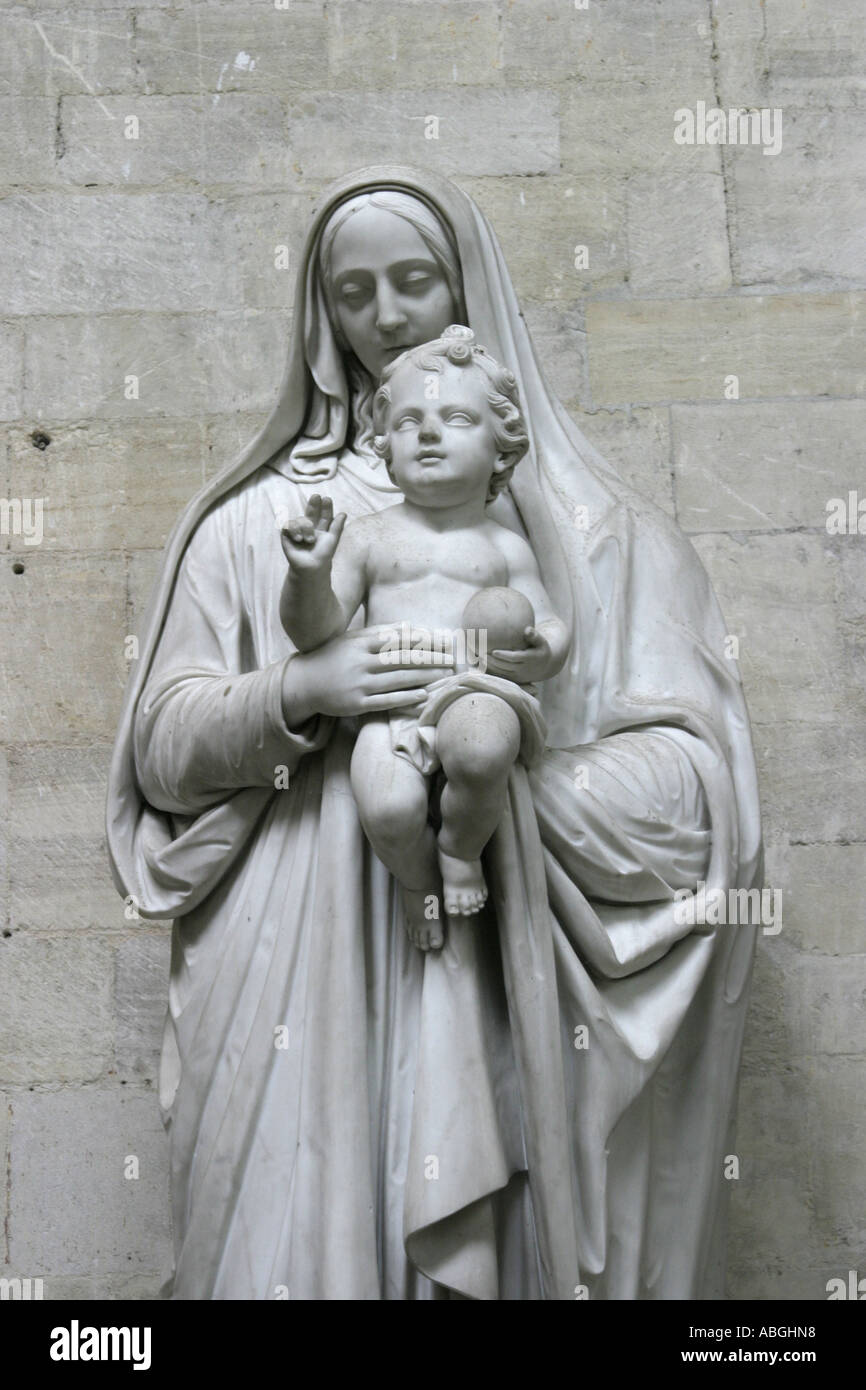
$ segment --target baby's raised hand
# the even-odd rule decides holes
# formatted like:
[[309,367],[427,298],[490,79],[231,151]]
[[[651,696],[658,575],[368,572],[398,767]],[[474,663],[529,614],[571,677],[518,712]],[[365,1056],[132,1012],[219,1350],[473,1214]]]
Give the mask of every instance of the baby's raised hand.
[[282,548],[292,571],[307,573],[330,570],[332,560],[346,521],[346,513],[341,513],[334,517],[332,499],[314,495],[308,501],[304,516],[290,520],[281,532]]

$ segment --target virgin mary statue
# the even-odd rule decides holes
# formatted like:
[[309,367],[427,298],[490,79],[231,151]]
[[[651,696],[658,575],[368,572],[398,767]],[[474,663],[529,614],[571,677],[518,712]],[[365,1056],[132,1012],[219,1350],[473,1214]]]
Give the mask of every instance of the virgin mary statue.
[[[754,927],[693,925],[689,892],[753,888],[761,883],[760,823],[747,712],[720,611],[698,557],[671,520],[625,485],[584,438],[545,384],[494,233],[473,200],[444,178],[383,166],[343,177],[321,198],[301,254],[288,363],[273,414],[248,448],[190,502],[168,542],[126,697],[109,783],[108,836],[115,883],[144,917],[176,919],[159,1095],[170,1134],[175,1267],[171,1296],[181,1299],[689,1299],[721,1296],[725,1235],[725,1154],[729,1155]],[[482,917],[448,921],[444,948],[422,953],[406,937],[396,884],[365,842],[348,781],[357,716],[403,704],[441,670],[381,664],[382,633],[358,626],[314,652],[296,653],[279,623],[280,526],[318,492],[351,517],[401,500],[371,445],[370,398],[381,367],[405,348],[434,338],[452,321],[469,324],[481,344],[516,373],[532,445],[491,514],[529,539],[556,610],[572,626],[571,660],[541,691],[549,738],[542,763],[512,770],[506,812],[486,852],[491,901]]]

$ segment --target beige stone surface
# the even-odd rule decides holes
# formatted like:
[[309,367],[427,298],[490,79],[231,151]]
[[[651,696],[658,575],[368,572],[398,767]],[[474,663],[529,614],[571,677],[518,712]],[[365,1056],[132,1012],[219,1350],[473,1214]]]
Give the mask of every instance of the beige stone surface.
[[712,75],[709,13],[689,0],[645,0],[637,6],[630,0],[605,0],[605,4],[589,4],[582,9],[571,3],[538,5],[538,0],[511,0],[503,7],[505,64],[507,71],[521,78],[543,83],[573,79],[584,81],[628,81],[635,84],[660,84],[685,91],[709,81]]
[[[60,116],[64,152],[58,162],[58,176],[64,184],[126,187],[212,184],[258,188],[292,187],[292,174],[284,109],[279,97],[270,93],[227,92],[218,96],[181,95],[173,96],[131,94],[125,97],[110,96],[98,102],[89,97],[71,96],[62,98]],[[127,122],[130,117],[138,118],[137,137],[127,134],[137,128]]]
[[0,190],[4,187],[49,185],[57,181],[56,157],[59,141],[57,126],[58,100],[52,97],[22,96],[8,96],[0,93],[0,127],[3,131],[3,139],[0,143]]
[[709,295],[726,291],[731,285],[731,275],[724,184],[721,172],[700,174],[685,170],[660,177],[656,174],[633,176],[627,184],[627,231],[631,292],[638,297]]
[[8,322],[0,322],[0,420],[16,420],[22,412],[24,344],[24,334],[19,323]]
[[[14,195],[0,201],[0,238],[6,250],[0,261],[0,300],[7,315],[72,314],[136,310],[194,311],[215,310],[240,300],[240,267],[236,258],[215,243],[223,227],[202,194],[71,194],[54,192],[37,195]],[[191,259],[188,248],[195,241],[200,253]]]
[[[729,1219],[733,1248],[749,1253],[748,1265],[765,1275],[772,1266],[801,1268],[812,1252],[812,1225],[808,1202],[809,1172],[804,1105],[809,1085],[801,1072],[792,1070],[757,1074],[746,1072],[741,1079],[740,1109],[734,1151],[740,1160],[740,1178],[732,1182],[732,1206]],[[823,1284],[809,1295],[813,1298],[823,1296]],[[732,1282],[729,1277],[729,1295],[733,1297]]]
[[862,351],[865,296],[861,293],[779,294],[723,298],[650,300],[642,302],[590,302],[587,309],[591,390],[595,405],[635,402],[703,400],[725,401],[726,377],[736,374],[740,398],[859,395],[866,391],[866,358]]
[[[155,1092],[145,1087],[128,1088],[116,1084],[72,1091],[23,1093],[15,1099],[13,1120],[11,1185],[15,1211],[10,1223],[10,1261],[16,1269],[61,1276],[140,1276],[163,1271],[170,1256],[168,1240],[168,1196],[166,1180],[167,1138],[161,1125]],[[127,1158],[138,1158],[138,1179],[124,1177]],[[62,1145],[55,1142],[58,1134],[65,1136]]]
[[866,424],[866,400],[811,401],[791,400],[782,402],[734,402],[674,405],[671,409],[673,457],[678,515],[681,526],[688,532],[719,531],[755,531],[826,528],[828,500],[847,496],[862,474],[862,440]]
[[207,408],[211,414],[258,411],[270,412],[285,366],[290,318],[286,313],[262,311],[218,315],[203,322],[200,337],[200,350],[207,381]]
[[99,95],[128,91],[135,84],[135,62],[133,50],[133,17],[129,7],[125,8],[116,1],[112,10],[64,6],[63,12],[45,13],[46,7],[39,5],[29,11],[20,5],[3,18],[3,42],[0,46],[0,95],[49,96],[88,90]]
[[816,1233],[843,1257],[850,1249],[852,1266],[861,1259],[866,1230],[866,1175],[862,1159],[866,1143],[866,1116],[861,1102],[864,1061],[861,1048],[859,1054],[817,1059],[808,1064],[807,1126],[813,1136],[833,1135],[833,1145],[815,1145],[812,1173],[812,1200]]
[[236,5],[208,5],[204,11],[199,4],[150,9],[136,19],[135,48],[140,79],[149,94],[191,93],[268,92],[285,95],[300,88],[323,86],[328,78],[323,0],[293,0],[287,9],[278,9],[271,4],[244,5],[240,15]]
[[724,110],[734,106],[763,106],[769,103],[768,89],[770,76],[766,27],[766,6],[758,4],[753,0],[717,0],[713,7],[712,35],[715,49],[715,91]]
[[[774,720],[763,725],[753,721],[752,732],[757,764],[764,829],[769,840],[788,839],[793,843],[838,842],[866,843],[866,809],[863,794],[866,765],[861,719],[842,723]],[[747,703],[751,695],[746,685]]]
[[783,890],[784,938],[803,951],[821,953],[844,958],[862,954],[864,949],[863,904],[866,899],[866,857],[859,843],[826,843],[792,844],[784,842],[768,845],[766,882]]
[[[378,91],[361,95],[342,89],[290,98],[288,105],[288,127],[292,166],[301,174],[335,177],[354,167],[380,162],[415,164],[454,175],[538,175],[558,171],[560,154],[558,103],[554,94],[541,90],[454,89],[439,87],[424,90]],[[438,128],[427,122],[429,117],[438,118]]]
[[[8,1173],[9,1151],[9,1144],[11,1129],[11,1105],[8,1093],[0,1091],[0,1166],[0,1171],[4,1176]],[[0,1221],[4,1235],[0,1248],[4,1260],[6,1252],[5,1248],[7,1243],[5,1233],[8,1229],[8,1186],[4,1181],[0,1198]],[[0,1276],[2,1276],[2,1261],[0,1261]]]
[[207,397],[207,365],[200,359],[200,341],[207,336],[211,322],[195,315],[141,313],[26,318],[24,412],[35,420],[68,421],[118,417],[132,423],[147,415],[194,416],[205,408]]
[[95,739],[113,738],[125,676],[123,649],[126,575],[119,556],[53,555],[37,546],[16,563],[24,565],[24,573],[16,574],[8,561],[0,567],[0,648],[3,652],[5,693],[0,712],[0,739],[17,743],[90,743]]
[[494,0],[450,0],[447,5],[416,4],[409,8],[398,0],[334,0],[326,6],[327,24],[327,47],[331,81],[342,87],[381,91],[405,86],[407,73],[411,72],[416,87],[438,86],[447,83],[477,87],[503,82],[500,44],[501,8]]
[[575,411],[574,415],[581,429],[589,440],[635,490],[673,516],[675,509],[674,504],[669,413],[666,408],[638,407],[633,409],[585,411]]
[[6,747],[0,747],[0,934],[6,933],[9,929],[8,923],[9,917],[8,839],[8,831],[10,820],[8,753]]
[[90,316],[27,319],[25,410],[38,419],[77,421],[91,417],[137,421],[144,415],[199,416],[204,412],[268,408],[284,367],[288,318],[277,312],[240,312],[210,315],[151,314]]
[[859,1101],[863,1056],[809,1057],[776,1070],[744,1074],[741,1084],[740,1117],[735,1148],[740,1160],[740,1179],[732,1185],[730,1227],[732,1254],[728,1276],[729,1298],[825,1300],[828,1279],[847,1275],[862,1260],[864,1193],[862,1154],[866,1136],[863,1108]]
[[795,5],[783,0],[766,0],[767,55],[770,69],[770,92],[775,103],[785,102],[797,105],[809,105],[822,109],[846,106],[866,107],[866,79],[862,62],[863,20],[862,10],[855,0],[801,0]]
[[866,110],[835,109],[824,113],[785,106],[783,110],[782,149],[778,156],[766,157],[755,147],[730,149],[733,261],[736,282],[745,285],[857,285],[862,281],[863,263],[862,211],[866,197]]
[[53,745],[11,747],[9,754],[9,926],[16,932],[26,929],[56,933],[72,929],[129,931],[130,927],[108,871],[104,830],[104,791],[111,751],[108,745],[66,748]]
[[605,177],[572,177],[554,174],[543,177],[461,178],[461,186],[474,198],[494,227],[519,296],[535,300],[565,300],[622,286],[627,282],[628,262],[624,189]]
[[797,534],[734,536],[709,535],[695,538],[695,544],[711,578],[725,616],[727,631],[738,639],[740,668],[752,719],[763,725],[796,720],[825,721],[831,725],[841,721],[855,696],[837,670],[837,656],[841,645],[835,603],[838,562],[826,535]]
[[[34,447],[31,430],[9,430],[9,496],[44,499],[44,538],[41,550],[108,552],[164,543],[183,506],[204,481],[208,447],[203,420],[149,418],[133,421],[87,421],[72,425],[44,424],[52,442],[44,449]],[[25,554],[30,549],[23,535],[10,536],[10,548]]]
[[[100,1078],[111,1065],[113,1046],[112,1009],[113,946],[105,939],[67,932],[47,937],[21,931],[0,940],[0,951],[6,1000],[0,1022],[0,1081],[5,1085],[29,1086],[40,1083],[89,1082]],[[65,865],[58,861],[57,876],[65,875]]]
[[314,196],[311,190],[297,193],[233,194],[209,200],[209,212],[214,238],[213,268],[223,279],[221,303],[225,307],[292,310],[297,272],[296,254],[313,207]]
[[[0,1277],[44,1277],[46,1298],[156,1299],[169,1267],[167,1149],[154,1093],[165,998],[169,928],[126,918],[105,861],[102,809],[107,759],[128,668],[123,641],[140,623],[168,532],[186,500],[251,440],[269,411],[283,369],[299,242],[315,200],[329,179],[363,163],[400,161],[444,171],[475,197],[498,233],[545,370],[589,438],[637,489],[679,520],[705,560],[733,635],[752,719],[767,847],[767,885],[782,890],[783,931],[759,938],[736,1140],[742,1176],[733,1183],[728,1290],[731,1298],[825,1300],[827,1280],[863,1265],[866,816],[866,535],[827,536],[827,501],[866,488],[862,457],[866,363],[863,346],[866,96],[862,0],[593,0],[581,11],[568,0],[289,0],[84,0],[0,0],[0,404],[2,496],[45,502],[43,543],[0,533],[0,929],[0,1173],[11,1141],[11,1185],[3,1184]],[[701,101],[782,108],[783,151],[675,144],[674,112]],[[122,1159],[133,1152],[143,1160],[139,1182],[122,1179]],[[739,400],[724,399],[728,375],[739,376]],[[439,116],[438,139],[425,139],[425,119]],[[125,138],[128,116],[139,118],[138,140]]]

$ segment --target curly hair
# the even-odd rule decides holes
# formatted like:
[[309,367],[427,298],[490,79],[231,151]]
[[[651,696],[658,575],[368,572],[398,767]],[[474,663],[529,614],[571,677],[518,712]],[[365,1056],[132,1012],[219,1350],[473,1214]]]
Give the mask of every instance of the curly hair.
[[517,378],[511,370],[503,366],[476,342],[474,332],[464,325],[450,325],[440,338],[404,352],[384,369],[379,387],[373,399],[373,448],[390,468],[391,458],[390,438],[386,430],[391,401],[389,384],[397,372],[411,366],[428,373],[441,373],[447,365],[472,368],[481,372],[488,384],[487,399],[495,418],[494,430],[496,447],[505,466],[491,475],[486,501],[490,503],[507,485],[513,470],[529,449],[529,442],[526,424],[520,407]]

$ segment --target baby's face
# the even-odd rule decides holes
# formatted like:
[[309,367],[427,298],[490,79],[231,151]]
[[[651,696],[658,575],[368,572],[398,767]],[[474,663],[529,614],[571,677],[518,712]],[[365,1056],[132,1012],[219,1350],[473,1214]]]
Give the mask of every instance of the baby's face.
[[[487,398],[490,389],[482,372],[472,367],[459,367],[447,364],[441,372],[427,374],[414,365],[408,365],[392,377],[388,431],[391,448],[390,473],[407,500],[426,507],[449,507],[477,499],[484,501],[498,458],[493,412]],[[428,399],[430,382],[439,390],[436,398]]]

